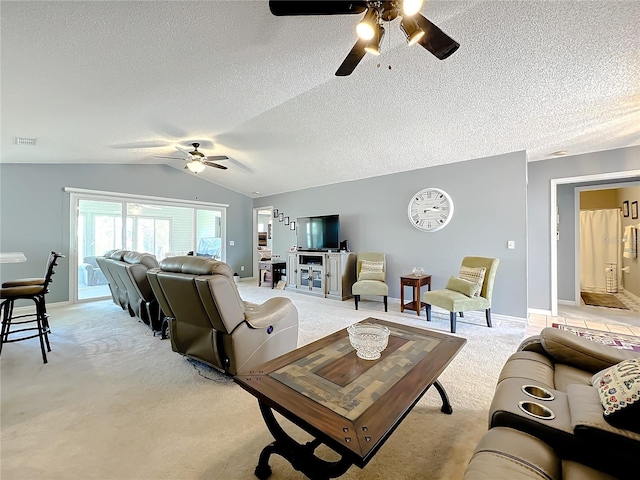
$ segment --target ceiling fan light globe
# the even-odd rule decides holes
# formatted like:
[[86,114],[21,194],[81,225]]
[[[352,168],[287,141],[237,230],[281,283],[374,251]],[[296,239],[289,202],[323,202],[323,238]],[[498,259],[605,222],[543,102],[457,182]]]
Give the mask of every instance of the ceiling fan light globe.
[[365,51],[374,55],[380,55],[380,46],[385,33],[385,29],[382,26],[378,25],[375,31],[375,35],[365,47]]
[[357,25],[356,30],[359,37],[364,40],[369,40],[373,38],[374,36],[374,30],[372,26],[368,24],[362,22]]
[[375,34],[375,28],[377,25],[377,10],[374,8],[369,8],[366,13],[361,22],[359,22],[356,28],[356,31],[359,37],[364,40],[369,40],[373,38]]
[[403,32],[409,45],[413,45],[419,41],[423,37],[425,33],[423,29],[419,27],[417,23],[414,19],[410,18],[403,18],[400,25],[400,28]]
[[423,5],[423,0],[403,0],[403,11],[404,15],[411,16],[419,12]]
[[205,166],[201,163],[198,161],[192,161],[187,164],[187,168],[194,173],[199,173],[205,170]]
[[425,32],[421,29],[419,29],[415,31],[408,37],[408,44],[409,46],[413,45],[419,41],[425,34]]
[[365,50],[369,53],[377,56],[381,53],[378,45],[372,44],[365,46]]

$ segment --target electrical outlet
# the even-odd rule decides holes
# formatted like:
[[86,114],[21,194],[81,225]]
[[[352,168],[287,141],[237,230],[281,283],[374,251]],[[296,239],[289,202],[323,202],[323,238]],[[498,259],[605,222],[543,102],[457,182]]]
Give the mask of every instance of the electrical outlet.
[[507,248],[510,249],[515,249],[515,241],[508,241],[507,244]]
[[241,271],[244,271],[245,269],[245,267],[243,266],[241,266]]
[[235,243],[232,239],[229,243],[230,246],[234,246]]

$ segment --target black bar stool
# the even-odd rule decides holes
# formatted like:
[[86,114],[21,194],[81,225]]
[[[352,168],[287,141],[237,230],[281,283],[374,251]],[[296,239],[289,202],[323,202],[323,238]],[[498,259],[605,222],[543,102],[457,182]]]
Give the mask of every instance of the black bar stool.
[[[0,305],[0,313],[2,317],[2,328],[0,334],[0,355],[4,344],[39,337],[43,361],[47,363],[46,351],[51,351],[48,337],[49,329],[48,315],[46,311],[45,295],[49,292],[48,288],[51,281],[58,258],[65,258],[60,254],[52,251],[48,260],[44,278],[31,278],[19,279],[3,283],[0,289],[0,299],[4,301]],[[35,302],[36,313],[16,316],[13,315],[15,301],[22,299],[31,300]],[[34,331],[38,332],[34,334],[23,334],[15,338],[9,338],[10,335]],[[35,327],[22,326],[35,323]],[[12,329],[15,325],[19,328]]]

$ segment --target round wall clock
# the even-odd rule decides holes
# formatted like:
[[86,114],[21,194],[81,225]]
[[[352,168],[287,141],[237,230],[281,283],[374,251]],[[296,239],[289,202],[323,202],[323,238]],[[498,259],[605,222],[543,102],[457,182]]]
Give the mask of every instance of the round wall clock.
[[453,216],[454,208],[453,202],[450,196],[443,190],[436,188],[426,188],[414,194],[409,202],[408,207],[408,216],[411,223],[414,227],[422,231],[431,232],[437,231],[445,227],[449,222]]

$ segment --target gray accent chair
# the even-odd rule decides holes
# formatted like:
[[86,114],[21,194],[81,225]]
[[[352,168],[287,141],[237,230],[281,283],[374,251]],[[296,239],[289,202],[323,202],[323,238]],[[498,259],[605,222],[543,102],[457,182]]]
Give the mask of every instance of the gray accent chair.
[[172,349],[182,355],[196,359],[230,375],[236,375],[297,348],[298,332],[298,312],[290,299],[283,297],[270,298],[260,305],[242,301],[233,278],[233,272],[227,264],[206,257],[179,256],[164,259],[159,267],[147,271],[152,288],[167,318]]
[[431,306],[434,305],[450,312],[450,328],[452,333],[456,333],[456,319],[457,315],[463,316],[463,312],[484,309],[488,328],[491,327],[491,302],[495,277],[499,263],[499,259],[487,257],[469,256],[463,258],[461,266],[476,268],[481,267],[486,268],[484,280],[479,296],[475,297],[470,297],[460,292],[447,289],[428,291],[423,294],[423,302],[426,303],[426,317],[427,321],[431,321]]
[[[358,303],[361,299],[361,295],[383,296],[385,313],[388,309],[388,286],[386,283],[386,255],[382,253],[366,252],[364,253],[358,253],[356,259],[356,276],[357,280],[352,287],[352,293],[354,297],[355,305],[355,309],[358,310]],[[362,266],[362,261],[379,262],[383,262],[382,280],[376,279],[360,279]]]

